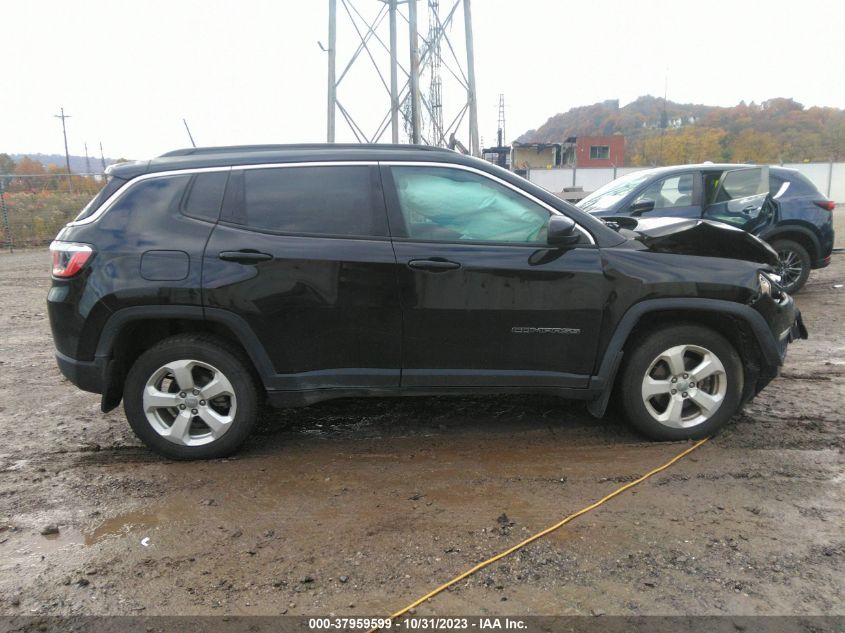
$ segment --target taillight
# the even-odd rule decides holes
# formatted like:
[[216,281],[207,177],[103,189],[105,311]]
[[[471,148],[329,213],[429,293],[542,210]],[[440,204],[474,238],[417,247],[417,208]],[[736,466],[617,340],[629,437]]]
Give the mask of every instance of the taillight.
[[835,201],[823,200],[815,200],[814,204],[825,210],[829,211],[833,211],[836,205]]
[[91,258],[93,254],[93,250],[91,246],[85,244],[69,242],[53,241],[50,246],[50,251],[52,255],[52,272],[53,276],[61,278],[70,278],[80,272]]

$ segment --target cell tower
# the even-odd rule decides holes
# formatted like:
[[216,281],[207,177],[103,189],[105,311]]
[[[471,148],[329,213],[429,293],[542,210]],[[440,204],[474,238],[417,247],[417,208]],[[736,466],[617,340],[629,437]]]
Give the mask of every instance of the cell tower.
[[438,33],[439,23],[439,0],[428,0],[429,20],[429,27],[427,43],[431,53],[429,95],[430,125],[429,138],[438,138],[443,128],[443,116],[441,66],[441,43]]
[[505,117],[505,105],[504,94],[500,94],[498,116],[498,128],[497,145],[500,147],[504,146],[506,140]]
[[[471,9],[471,0],[426,0],[428,24],[421,34],[418,24],[418,0],[329,0],[328,47],[319,46],[328,54],[327,141],[335,142],[338,112],[356,140],[365,143],[382,142],[389,128],[391,141],[398,144],[401,130],[406,131],[408,142],[444,146],[466,146],[473,155],[480,155],[478,128]],[[354,109],[355,98],[364,95],[372,101],[372,92],[386,92],[385,113],[381,118],[369,107]],[[450,39],[451,28],[461,17],[463,21],[463,39]],[[338,73],[338,52],[350,41],[348,60]],[[398,23],[401,19],[407,26],[407,36],[402,36]],[[354,76],[355,86],[347,88]],[[363,78],[364,66],[370,75]],[[339,21],[337,8],[343,9]],[[367,90],[367,81],[375,87]]]

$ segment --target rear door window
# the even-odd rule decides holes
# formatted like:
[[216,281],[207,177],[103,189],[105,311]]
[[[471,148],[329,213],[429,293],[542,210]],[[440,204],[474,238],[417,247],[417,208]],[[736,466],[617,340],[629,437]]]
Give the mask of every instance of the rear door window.
[[769,192],[768,167],[762,167],[758,168],[738,169],[724,172],[714,202],[719,203],[753,196]]
[[228,171],[201,173],[194,175],[182,202],[181,211],[186,215],[199,219],[216,222],[218,218],[229,173]]
[[380,190],[376,191],[374,180],[377,175],[375,169],[365,165],[344,166],[314,166],[247,169],[238,174],[242,180],[242,191],[237,208],[227,219],[260,231],[289,234],[340,236],[349,237],[386,236],[386,216],[383,203],[379,204]]

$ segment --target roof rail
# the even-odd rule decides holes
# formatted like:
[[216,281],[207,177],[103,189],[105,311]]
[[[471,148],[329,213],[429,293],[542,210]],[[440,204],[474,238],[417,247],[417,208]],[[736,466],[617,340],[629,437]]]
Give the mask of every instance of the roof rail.
[[321,149],[352,150],[360,149],[369,150],[395,151],[404,150],[419,150],[437,152],[451,152],[455,151],[447,148],[415,144],[373,144],[351,143],[309,143],[305,144],[275,144],[245,145],[187,148],[174,150],[164,153],[159,157],[169,157],[252,152],[265,152],[295,150],[314,150]]

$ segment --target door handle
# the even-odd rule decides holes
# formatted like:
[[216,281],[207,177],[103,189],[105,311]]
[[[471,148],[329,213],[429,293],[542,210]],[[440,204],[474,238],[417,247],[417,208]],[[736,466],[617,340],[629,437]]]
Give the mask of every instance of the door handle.
[[442,259],[415,259],[408,262],[410,268],[435,272],[444,272],[448,270],[454,270],[460,268],[461,265],[459,263]]
[[220,252],[218,256],[220,260],[235,262],[245,264],[254,264],[263,261],[273,260],[273,255],[253,250],[242,250],[240,251],[228,251]]

